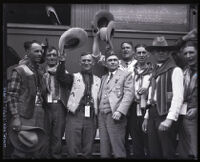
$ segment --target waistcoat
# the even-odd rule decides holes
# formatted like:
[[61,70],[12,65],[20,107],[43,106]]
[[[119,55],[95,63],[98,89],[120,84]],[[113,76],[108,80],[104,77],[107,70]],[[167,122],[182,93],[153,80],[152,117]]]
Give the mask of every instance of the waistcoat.
[[[81,73],[75,73],[74,75],[74,79],[71,91],[69,97],[68,104],[67,102],[67,107],[70,112],[75,113],[75,112],[79,105],[80,101],[84,94],[85,86]],[[97,114],[97,97],[99,90],[101,81],[100,78],[94,75],[93,76],[93,83],[91,89],[92,93],[91,91],[92,97],[94,102],[95,114]]]

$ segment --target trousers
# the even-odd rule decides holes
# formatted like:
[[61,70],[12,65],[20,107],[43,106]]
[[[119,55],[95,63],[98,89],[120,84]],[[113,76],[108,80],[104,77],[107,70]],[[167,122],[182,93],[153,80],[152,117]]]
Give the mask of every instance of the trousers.
[[100,112],[98,116],[99,131],[100,143],[100,149],[101,157],[104,158],[110,158],[112,157],[112,153],[113,151],[114,158],[126,158],[125,139],[125,132],[127,121],[126,117],[124,116],[118,121],[117,121],[112,118],[112,114],[111,112],[107,113],[104,113]]
[[178,122],[173,121],[173,122],[170,128],[166,131],[159,131],[158,128],[161,122],[165,120],[166,119],[166,115],[160,116],[158,115],[157,110],[155,106],[154,106],[149,109],[149,117],[147,129],[148,129],[148,138],[149,150],[150,158],[153,159],[175,159],[176,150],[177,142],[176,140],[177,136],[178,126]]
[[62,138],[64,134],[65,128],[66,119],[66,115],[67,111],[66,112],[64,105],[61,103],[63,102],[58,101],[58,103],[48,103],[47,106],[47,113],[46,111],[47,117],[47,126],[49,141],[49,153],[51,158],[60,159],[62,156]]
[[84,108],[85,107],[80,107],[74,114],[70,112],[67,113],[66,122],[66,127],[65,134],[67,149],[68,157],[71,158],[76,158],[78,157],[78,153],[82,153],[82,157],[85,158],[91,158],[93,147],[94,140],[96,133],[96,116],[90,117],[85,117]]

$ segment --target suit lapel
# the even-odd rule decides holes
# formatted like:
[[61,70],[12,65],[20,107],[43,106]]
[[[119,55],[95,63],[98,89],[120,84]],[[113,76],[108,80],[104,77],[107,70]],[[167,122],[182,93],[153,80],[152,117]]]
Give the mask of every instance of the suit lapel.
[[120,78],[120,76],[121,74],[119,69],[118,69],[115,74],[114,74],[112,78],[108,84],[108,85],[110,88],[109,87],[109,92],[113,89]]
[[103,76],[102,77],[101,82],[100,91],[98,95],[99,100],[102,94],[102,92],[103,86],[106,80],[107,80],[108,74],[107,74]]

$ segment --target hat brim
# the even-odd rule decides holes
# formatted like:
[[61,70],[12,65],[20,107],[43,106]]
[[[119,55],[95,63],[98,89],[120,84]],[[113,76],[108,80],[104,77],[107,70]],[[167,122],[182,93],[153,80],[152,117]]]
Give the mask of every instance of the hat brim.
[[59,40],[59,45],[58,43],[59,50],[61,53],[62,55],[62,51],[63,53],[64,49],[67,49],[69,51],[74,50],[74,49],[82,47],[87,41],[88,39],[88,35],[86,31],[81,28],[72,28],[64,32],[61,36]]
[[114,35],[115,25],[114,21],[110,21],[107,27],[107,36],[109,43],[111,41],[111,37]]
[[110,22],[108,21],[114,20],[114,16],[109,12],[106,10],[101,10],[99,11],[98,11],[94,17],[93,24],[95,28],[99,28],[98,23],[99,20],[103,18],[107,19],[108,23]]
[[147,45],[146,50],[149,51],[161,50],[166,51],[171,51],[178,50],[178,47],[176,46],[148,46]]
[[39,127],[27,126],[23,126],[22,125],[21,130],[26,131],[33,131],[37,133],[39,141],[37,145],[30,148],[31,147],[28,147],[22,143],[20,141],[18,137],[18,132],[10,128],[9,127],[9,132],[8,132],[10,140],[14,147],[15,148],[18,150],[22,151],[23,152],[27,152],[25,153],[32,152],[38,150],[46,143],[46,139],[47,139],[45,131],[41,128]]

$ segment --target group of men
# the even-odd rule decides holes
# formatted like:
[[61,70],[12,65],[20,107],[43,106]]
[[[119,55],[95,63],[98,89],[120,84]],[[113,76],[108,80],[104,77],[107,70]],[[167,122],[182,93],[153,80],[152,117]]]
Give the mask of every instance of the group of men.
[[[133,158],[168,159],[175,159],[177,151],[180,158],[197,158],[197,48],[194,42],[187,40],[194,36],[190,31],[186,36],[182,37],[183,43],[179,46],[180,43],[175,46],[168,46],[167,42],[163,36],[154,38],[152,47],[144,44],[137,44],[134,49],[132,42],[123,42],[121,45],[121,61],[113,50],[107,50],[104,56],[101,52],[99,46],[99,32],[94,35],[93,49],[92,53],[81,52],[80,61],[81,71],[73,74],[68,73],[65,68],[65,56],[60,56],[56,48],[50,47],[46,50],[45,61],[41,66],[41,62],[44,52],[40,43],[36,41],[29,42],[27,48],[27,58],[21,62],[13,71],[9,80],[8,85],[7,96],[8,106],[12,114],[12,118],[10,126],[11,138],[15,135],[18,137],[18,142],[25,146],[21,149],[15,146],[15,141],[10,139],[15,148],[12,154],[12,158],[62,158],[62,138],[65,133],[68,158],[79,158],[78,153],[82,151],[82,157],[91,159],[97,127],[99,129],[100,145],[100,154],[101,158],[125,158],[130,157],[129,136],[132,138],[132,144]],[[42,146],[37,146],[40,141],[40,136],[37,129],[37,136],[26,134],[28,130],[22,130],[23,126],[35,126],[36,128],[30,128],[29,133],[33,133],[34,129],[40,128],[45,132],[46,140]],[[187,64],[183,70],[177,66],[171,55],[173,51],[179,51],[181,55],[185,58]],[[107,73],[100,78],[93,74],[93,69],[96,63],[106,67]],[[151,54],[155,59],[155,64],[147,60]],[[177,133],[179,138],[177,145]]]

